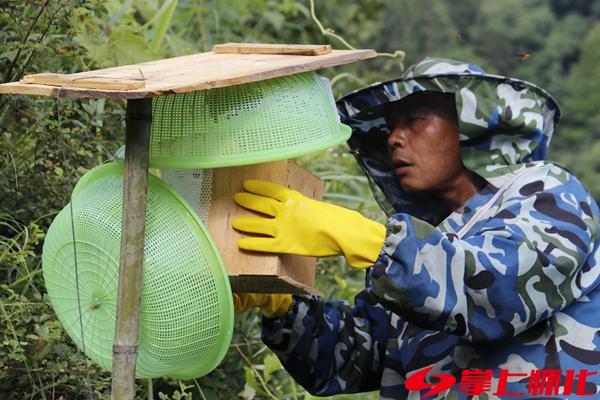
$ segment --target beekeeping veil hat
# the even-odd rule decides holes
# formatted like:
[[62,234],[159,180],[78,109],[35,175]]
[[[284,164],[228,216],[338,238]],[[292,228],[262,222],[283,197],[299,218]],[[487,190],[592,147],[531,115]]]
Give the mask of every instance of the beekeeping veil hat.
[[351,149],[368,178],[376,199],[388,215],[398,212],[404,212],[435,224],[439,223],[440,216],[435,213],[436,204],[419,201],[402,190],[393,172],[386,141],[392,129],[386,122],[386,112],[392,103],[400,101],[413,93],[426,92],[450,93],[454,96],[458,120],[462,159],[465,166],[486,179],[505,174],[524,163],[545,159],[551,138],[558,122],[560,113],[556,102],[546,91],[529,82],[502,76],[487,74],[479,66],[459,61],[436,58],[426,58],[407,69],[399,79],[376,84],[350,93],[338,100],[337,105],[342,122],[352,127],[352,135],[348,142]]

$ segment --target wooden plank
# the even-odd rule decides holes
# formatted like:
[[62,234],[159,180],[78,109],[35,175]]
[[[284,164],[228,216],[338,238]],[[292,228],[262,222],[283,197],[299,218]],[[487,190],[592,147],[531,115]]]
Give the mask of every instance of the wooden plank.
[[325,297],[322,293],[316,289],[311,285],[307,285],[287,276],[251,275],[237,275],[239,276],[230,275],[229,278],[232,292],[237,293],[276,293],[305,294]]
[[54,86],[74,87],[83,88],[111,90],[130,90],[144,88],[146,83],[141,79],[136,79],[138,80],[98,77],[82,77],[76,78],[71,74],[45,73],[27,75],[20,80],[20,83],[31,84],[38,84]]
[[296,55],[312,56],[332,53],[331,52],[331,45],[297,45],[275,44],[240,43],[239,43],[228,43],[224,44],[214,45],[212,49],[215,53],[223,54],[227,53],[232,54],[273,54]]
[[71,74],[72,78],[79,80],[93,77],[106,79],[129,80],[142,80],[145,84],[144,88],[129,90],[111,90],[42,85],[15,82],[0,85],[0,93],[27,94],[76,98],[100,98],[133,99],[210,89],[240,84],[320,69],[374,57],[377,53],[373,50],[333,50],[328,54],[308,57],[292,55],[250,54],[219,54],[208,52],[137,64]]

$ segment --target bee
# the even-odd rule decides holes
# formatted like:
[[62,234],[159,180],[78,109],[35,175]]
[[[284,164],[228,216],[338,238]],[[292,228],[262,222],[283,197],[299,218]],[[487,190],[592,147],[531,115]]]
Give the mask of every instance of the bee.
[[530,57],[530,53],[526,51],[522,51],[518,53],[517,56],[521,61],[526,61]]

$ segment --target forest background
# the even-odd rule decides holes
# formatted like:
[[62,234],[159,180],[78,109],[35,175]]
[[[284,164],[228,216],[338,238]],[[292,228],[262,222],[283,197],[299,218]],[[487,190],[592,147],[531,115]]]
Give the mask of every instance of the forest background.
[[[404,51],[405,59],[384,57],[320,71],[331,79],[336,97],[369,83],[397,78],[404,67],[427,55],[477,62],[489,73],[513,76],[536,83],[551,92],[561,105],[563,117],[549,157],[574,171],[596,197],[600,199],[600,33],[600,2],[583,0],[461,0],[457,1],[401,0],[315,1],[315,16],[311,16],[311,2],[291,0],[86,0],[0,0],[0,82],[17,81],[25,74],[49,71],[69,73],[207,51],[215,44],[228,42],[329,43],[336,49],[346,48],[331,30],[358,48],[373,48],[381,52]],[[124,101],[85,100],[61,100],[59,117],[55,99],[23,96],[0,96],[0,399],[110,399],[110,374],[99,370],[80,353],[64,331],[48,303],[41,272],[41,249],[46,229],[58,211],[68,202],[74,181],[86,171],[111,157],[124,141]],[[163,379],[138,383],[138,398],[183,399],[308,399],[313,398],[287,376],[275,356],[260,343],[259,313],[251,312],[237,317],[233,343],[222,364],[208,376],[189,381]],[[371,195],[365,179],[343,145],[328,151],[304,157],[297,161],[325,179],[327,200],[360,210],[372,218],[384,220]],[[363,285],[363,273],[348,269],[341,259],[320,259],[316,286],[329,298],[350,300]],[[379,398],[375,392],[360,398]],[[346,394],[336,399],[358,398]]]

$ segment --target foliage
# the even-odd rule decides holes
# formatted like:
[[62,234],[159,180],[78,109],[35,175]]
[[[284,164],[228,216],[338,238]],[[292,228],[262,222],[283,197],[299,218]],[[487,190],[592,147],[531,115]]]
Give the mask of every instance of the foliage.
[[[66,203],[75,180],[86,170],[111,157],[123,140],[124,102],[98,100],[76,101],[17,96],[0,96],[0,398],[109,398],[110,374],[96,369],[68,338],[48,303],[41,274],[41,248],[47,227],[54,216]],[[320,22],[358,48],[372,48],[390,52],[401,49],[407,52],[406,65],[428,55],[462,59],[478,63],[491,72],[520,77],[544,86],[565,105],[561,130],[551,154],[579,174],[596,196],[600,196],[598,122],[594,107],[600,100],[597,95],[600,31],[596,23],[600,10],[597,2],[560,0],[425,2],[413,0],[314,1]],[[336,48],[344,47],[335,37],[323,36],[310,14],[309,0],[254,0],[232,1],[204,0],[0,0],[0,75],[3,82],[17,81],[25,74],[47,71],[73,72],[207,51],[216,43],[232,41],[295,43],[330,43]],[[260,314],[251,311],[237,318],[233,343],[222,364],[207,376],[191,381],[156,379],[147,385],[139,381],[138,396],[165,399],[314,399],[290,379],[273,354],[260,343]],[[343,146],[297,160],[326,181],[326,200],[356,209],[383,222],[383,217],[371,195],[365,178]],[[331,78],[336,96],[372,82],[393,79],[401,73],[400,59],[381,58],[321,71]],[[319,261],[317,287],[326,297],[350,301],[363,285],[364,272],[348,269],[340,258],[326,258]],[[376,393],[354,396],[338,396],[337,400],[379,398]]]
[[[581,48],[581,56],[576,64],[572,68],[568,81],[571,95],[565,105],[565,111],[569,115],[575,126],[587,129],[592,131],[587,143],[600,138],[600,116],[597,112],[597,101],[600,100],[600,72],[597,67],[600,62],[600,23],[596,23],[590,31]],[[580,78],[585,76],[585,80]]]
[[[87,360],[75,347],[65,333],[50,306],[40,278],[41,269],[39,257],[39,247],[44,237],[44,232],[36,220],[25,226],[6,214],[1,214],[0,225],[7,234],[0,235],[0,323],[0,385],[2,389],[0,397],[9,399],[29,396],[33,398],[73,398],[73,394],[95,392],[98,398],[103,392],[107,397],[110,383],[107,373],[102,373]],[[86,383],[93,382],[93,388]]]
[[600,72],[597,67],[600,62],[600,23],[596,23],[590,31],[581,48],[581,56],[572,68],[568,80],[570,95],[565,102],[565,110],[570,119],[570,129],[564,131],[561,142],[571,146],[570,152],[559,153],[560,160],[571,167],[576,174],[586,185],[596,197],[600,198],[600,148],[598,140],[600,139],[600,117],[597,111],[597,106],[600,101]]

